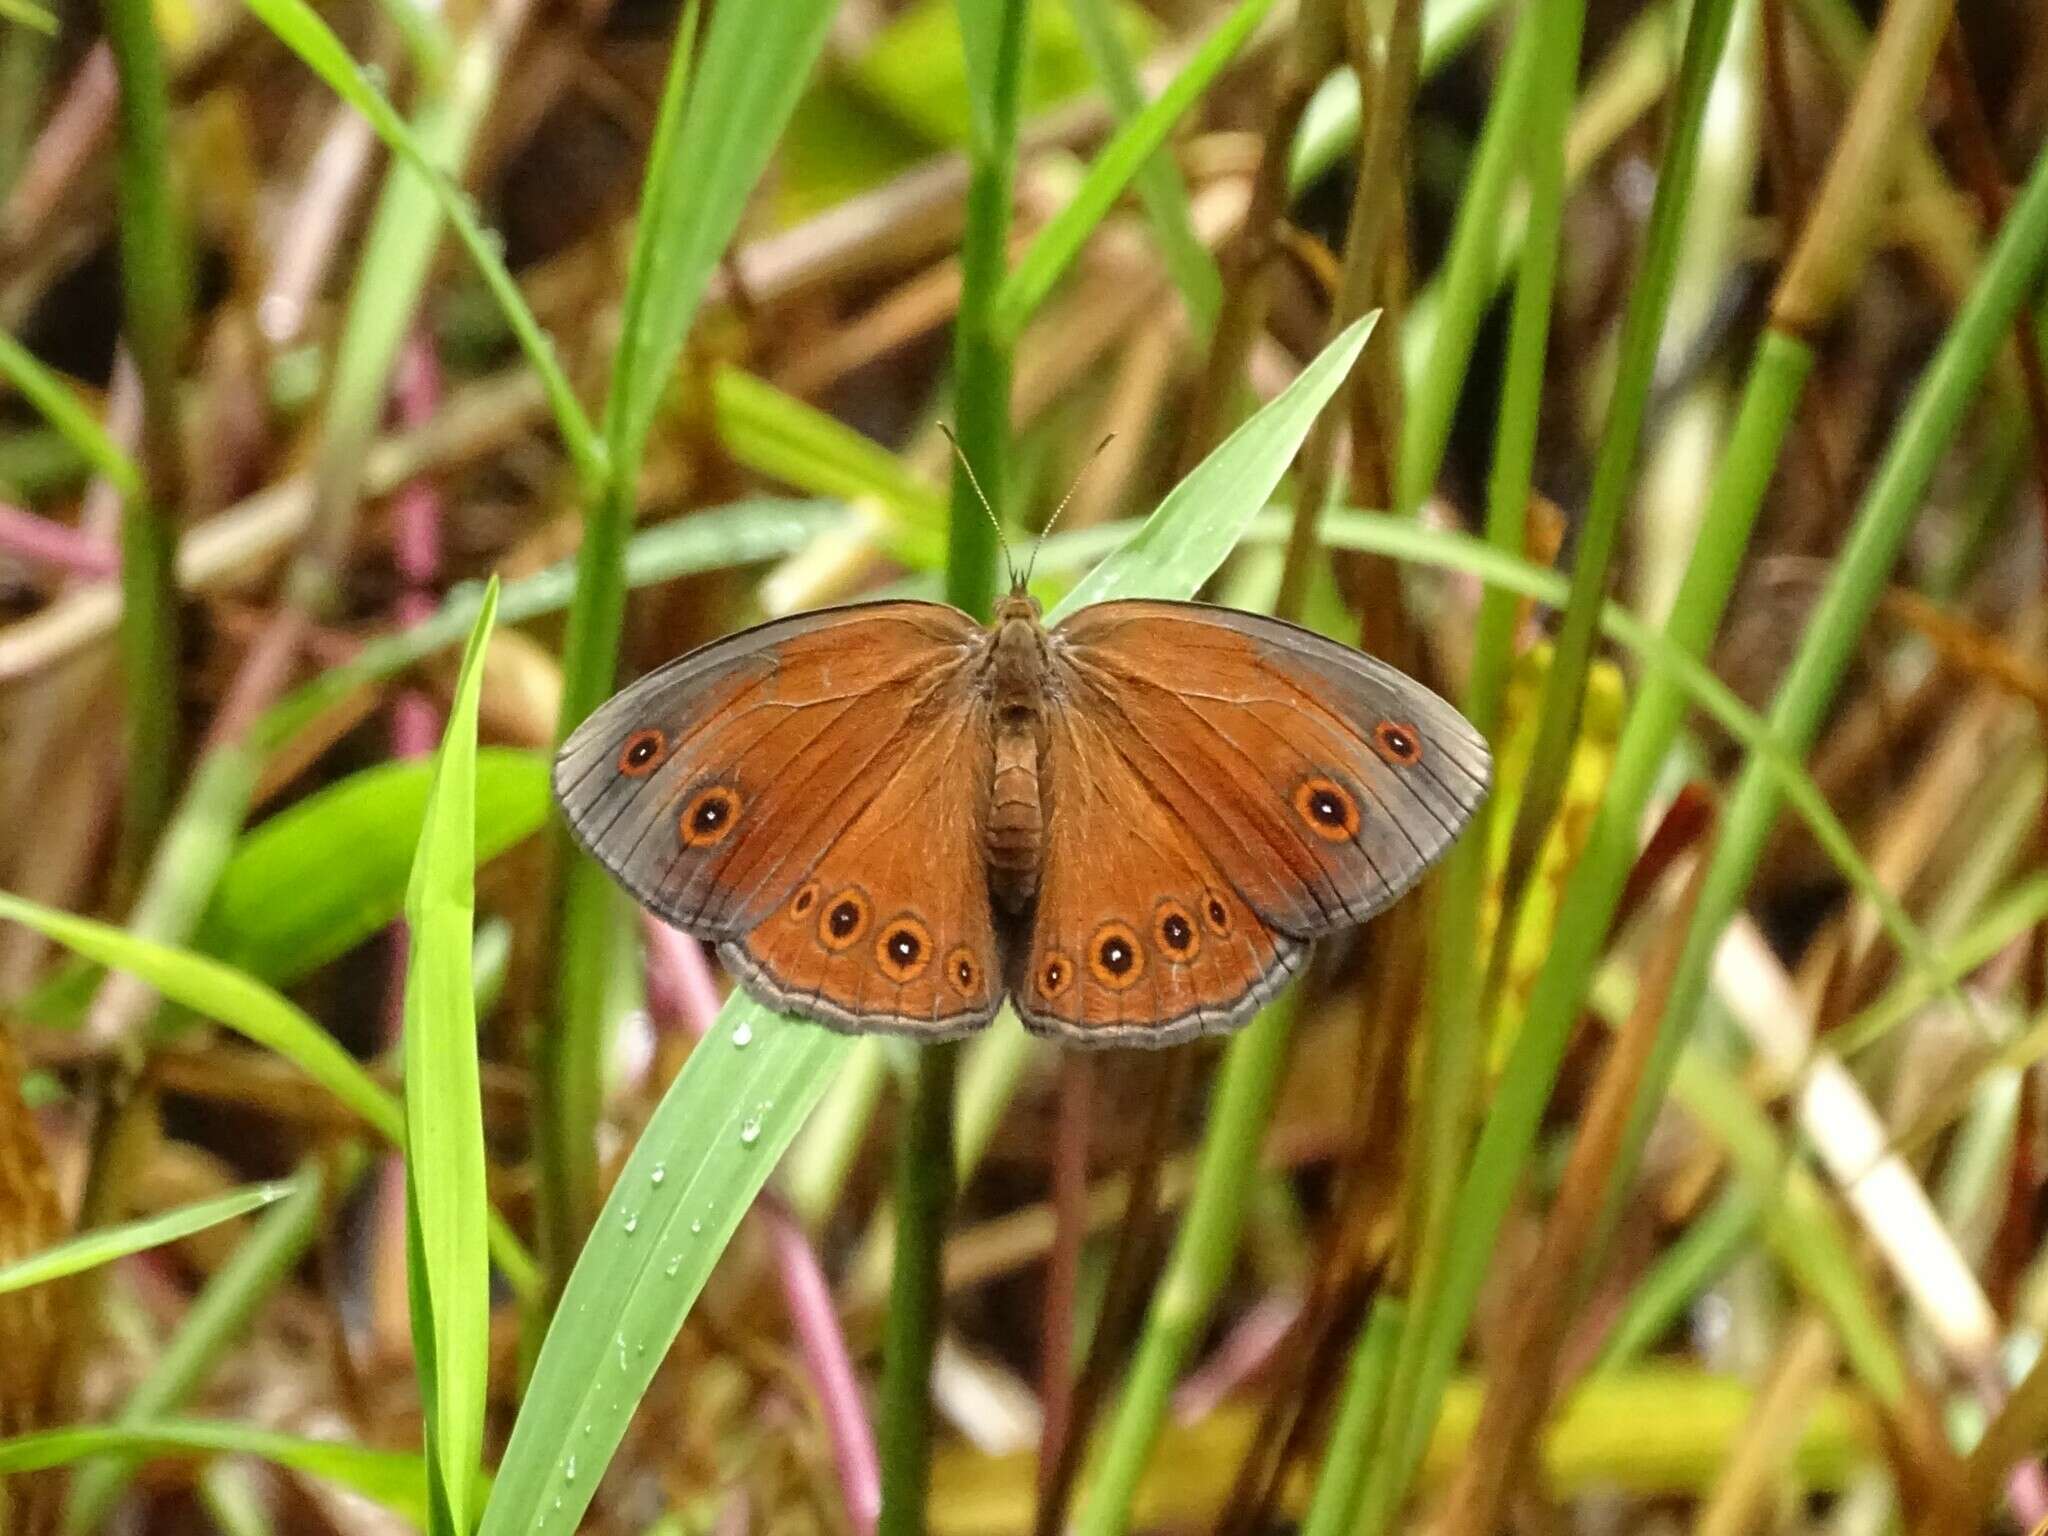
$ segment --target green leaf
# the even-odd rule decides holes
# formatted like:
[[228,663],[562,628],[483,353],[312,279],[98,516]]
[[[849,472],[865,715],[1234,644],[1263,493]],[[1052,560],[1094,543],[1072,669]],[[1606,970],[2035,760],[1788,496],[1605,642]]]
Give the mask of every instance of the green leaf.
[[854,1041],[811,1024],[781,1019],[736,993],[664,1096],[621,1173],[577,1261],[534,1368],[481,1525],[482,1536],[573,1531],[650,1380],[734,1229]]
[[417,1454],[372,1449],[353,1444],[286,1435],[238,1423],[167,1419],[119,1425],[74,1426],[0,1440],[0,1477],[69,1465],[113,1452],[135,1457],[246,1455],[334,1483],[414,1523],[425,1523],[425,1464]]
[[432,1428],[430,1474],[458,1532],[468,1532],[480,1463],[489,1366],[488,1209],[471,956],[474,927],[476,736],[483,663],[497,606],[498,588],[492,581],[465,654],[434,774],[405,903],[410,945],[403,1000],[407,1194],[414,1335],[420,1358],[434,1361],[424,1411]]
[[[381,931],[399,915],[410,862],[425,816],[432,764],[416,761],[378,764],[331,785],[259,825],[239,842],[223,874],[194,946],[277,986],[286,986]],[[477,754],[474,798],[476,859],[484,863],[539,830],[548,813],[547,765],[537,753],[498,748]]]
[[292,1192],[291,1184],[282,1182],[255,1185],[144,1218],[87,1232],[0,1267],[0,1296],[71,1275],[147,1249],[171,1243],[269,1204]]
[[1001,339],[1013,344],[1031,317],[1138,171],[1163,147],[1174,127],[1240,50],[1270,9],[1274,0],[1243,0],[1209,35],[1160,95],[1130,119],[1100,151],[1072,199],[1042,227],[1021,259],[1002,282],[993,307],[993,326]]

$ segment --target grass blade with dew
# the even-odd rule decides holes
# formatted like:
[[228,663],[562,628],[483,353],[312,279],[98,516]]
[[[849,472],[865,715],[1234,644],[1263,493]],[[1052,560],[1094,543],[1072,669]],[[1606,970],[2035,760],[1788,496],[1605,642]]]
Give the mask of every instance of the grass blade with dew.
[[409,1295],[416,1357],[420,1360],[433,1513],[455,1532],[469,1532],[481,1460],[489,1369],[488,1206],[473,981],[476,739],[483,664],[495,617],[499,588],[491,583],[463,660],[434,772],[405,905],[409,949],[403,996],[403,1051]]
[[89,1231],[0,1267],[0,1296],[89,1270],[129,1255],[174,1242],[284,1198],[291,1190],[291,1185],[281,1182],[256,1185],[137,1220]]

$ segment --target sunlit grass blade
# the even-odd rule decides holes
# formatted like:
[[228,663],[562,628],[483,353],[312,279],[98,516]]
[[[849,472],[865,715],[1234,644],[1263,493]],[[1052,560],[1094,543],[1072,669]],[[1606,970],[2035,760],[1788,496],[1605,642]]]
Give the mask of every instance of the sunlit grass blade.
[[434,774],[405,905],[409,944],[404,993],[404,1061],[409,1267],[416,1353],[433,1368],[422,1372],[437,1520],[444,1505],[454,1532],[468,1532],[481,1456],[489,1366],[488,1209],[471,959],[474,925],[476,735],[483,662],[497,608],[498,588],[492,582],[464,657]]
[[687,1062],[646,1125],[576,1263],[529,1381],[482,1523],[483,1536],[573,1531],[663,1356],[737,1224],[854,1041],[813,1025],[782,1020],[737,994]]
[[1273,0],[1241,0],[1237,7],[1214,29],[1166,88],[1122,127],[1096,156],[1071,200],[1040,229],[1025,254],[1003,279],[994,300],[991,322],[998,337],[1012,346],[1029,320],[1140,168],[1164,146],[1173,128],[1235,56],[1271,8]]
[[291,1190],[291,1185],[281,1182],[256,1185],[137,1220],[88,1232],[0,1267],[0,1295],[76,1274],[126,1256],[175,1241],[227,1221],[285,1197]]
[[70,1465],[85,1459],[117,1453],[134,1459],[246,1455],[335,1484],[416,1525],[425,1524],[425,1461],[415,1453],[380,1450],[339,1441],[304,1438],[239,1423],[167,1419],[130,1424],[72,1426],[0,1440],[0,1477]]

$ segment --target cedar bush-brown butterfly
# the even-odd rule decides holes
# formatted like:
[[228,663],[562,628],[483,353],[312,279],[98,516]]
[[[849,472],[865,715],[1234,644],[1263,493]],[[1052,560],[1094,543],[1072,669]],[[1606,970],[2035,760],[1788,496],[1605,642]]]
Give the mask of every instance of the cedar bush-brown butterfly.
[[1363,923],[1411,887],[1462,830],[1489,786],[1486,742],[1446,701],[1387,664],[1280,620],[1195,603],[1125,600],[1086,606],[1048,630],[1019,578],[988,627],[942,603],[882,600],[774,620],[704,646],[653,672],[600,707],[567,740],[554,768],[554,790],[579,840],[637,899],[666,921],[711,943],[739,982],[764,1004],[842,1030],[949,1039],[986,1025],[1008,993],[1027,1027],[1074,1045],[1163,1045],[1240,1027],[1303,966],[1314,938]]

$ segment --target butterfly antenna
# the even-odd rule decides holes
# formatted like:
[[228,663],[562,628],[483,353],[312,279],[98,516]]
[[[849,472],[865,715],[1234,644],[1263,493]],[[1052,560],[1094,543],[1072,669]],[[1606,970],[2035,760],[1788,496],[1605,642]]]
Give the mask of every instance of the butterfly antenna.
[[1033,546],[1024,574],[1023,585],[1028,586],[1038,552],[1077,492],[1086,474],[1117,436],[1112,431],[1102,439],[1076,474],[1072,484],[1041,530]]
[[1013,557],[1000,521],[956,435],[950,427],[940,422],[939,429],[947,439],[976,496],[994,528],[1013,587],[1020,588]]

